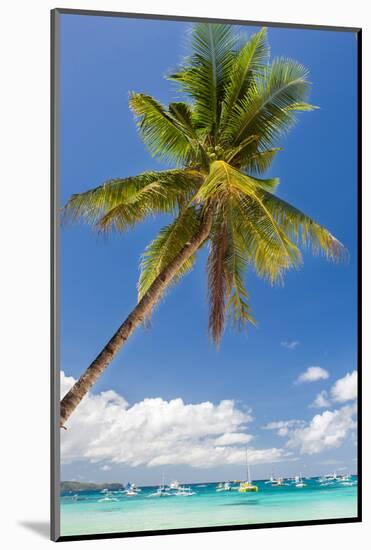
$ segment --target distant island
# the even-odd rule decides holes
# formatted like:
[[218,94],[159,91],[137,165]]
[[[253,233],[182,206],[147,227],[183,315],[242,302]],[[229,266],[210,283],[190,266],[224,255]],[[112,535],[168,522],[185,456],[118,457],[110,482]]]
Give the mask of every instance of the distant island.
[[124,488],[122,483],[97,483],[89,482],[67,481],[62,481],[60,487],[62,492],[68,492],[73,491],[71,492],[92,491],[99,491],[104,489],[116,491]]

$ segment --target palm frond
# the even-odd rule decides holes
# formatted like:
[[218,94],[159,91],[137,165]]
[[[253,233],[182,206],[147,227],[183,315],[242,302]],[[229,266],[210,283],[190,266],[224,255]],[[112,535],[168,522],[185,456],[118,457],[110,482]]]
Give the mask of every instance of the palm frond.
[[191,52],[184,64],[176,73],[170,74],[168,78],[177,82],[181,91],[189,95],[194,102],[194,117],[196,126],[203,129],[205,133],[214,134],[219,123],[222,97],[224,86],[224,80],[233,57],[233,51],[236,41],[232,26],[224,24],[206,23],[198,23],[192,26],[190,45]]
[[255,325],[256,321],[251,314],[251,308],[248,303],[249,297],[244,282],[249,261],[249,250],[245,248],[245,243],[236,227],[236,221],[234,218],[231,227],[231,235],[228,260],[228,269],[231,289],[227,306],[228,317],[236,328],[242,329],[248,323]]
[[257,189],[261,188],[270,192],[276,190],[279,184],[279,178],[260,178],[254,177],[249,174],[250,175],[245,174],[249,179],[251,183],[252,181],[257,188]]
[[248,173],[263,174],[270,168],[272,163],[278,152],[282,150],[282,148],[275,148],[262,151],[257,150],[256,152],[252,152],[250,148],[246,147],[246,149],[242,150],[233,160],[230,164],[236,165],[242,170]]
[[137,124],[139,132],[145,144],[148,148],[151,154],[158,157],[162,160],[168,160],[183,164],[187,163],[192,157],[192,139],[189,133],[189,128],[186,126],[168,110],[152,97],[144,94],[136,93],[132,93],[129,100],[130,107],[137,117]]
[[[174,222],[164,227],[155,238],[148,246],[143,254],[140,267],[141,271],[138,283],[138,300],[140,300],[149,289],[154,281],[158,276],[168,265],[185,245],[199,229],[201,222],[201,215],[195,208],[189,207],[180,213]],[[180,268],[172,282],[175,283],[192,268],[195,260],[195,255],[192,255]]]
[[256,179],[243,174],[223,161],[214,161],[211,166],[210,173],[201,186],[196,196],[196,201],[203,202],[223,203],[227,200],[231,201],[235,217],[239,216],[239,222],[240,230],[246,242],[246,249],[250,251],[250,261],[259,275],[268,279],[273,283],[282,279],[283,271],[292,267],[298,267],[301,262],[301,255],[299,249],[287,236],[261,198],[263,191],[261,183]]
[[206,152],[201,139],[199,137],[195,128],[193,119],[194,115],[191,106],[182,102],[174,102],[169,104],[169,112],[181,125],[191,143],[193,151],[193,162],[201,167],[207,169],[208,165],[208,160]]
[[262,28],[258,33],[252,35],[242,48],[238,51],[229,67],[227,83],[226,83],[221,115],[221,131],[227,122],[235,103],[247,93],[250,85],[258,75],[262,73],[269,56],[269,47],[266,40],[266,28]]
[[210,237],[210,248],[207,265],[209,305],[209,335],[219,345],[224,329],[226,318],[231,319],[234,325],[241,328],[248,322],[255,324],[248,301],[248,295],[244,283],[244,279],[249,259],[249,251],[245,248],[245,243],[236,227],[236,218],[232,198],[226,196],[223,201],[219,202],[214,215],[214,220]]
[[267,191],[262,191],[262,201],[270,211],[277,221],[277,222],[284,232],[297,242],[301,242],[303,246],[311,246],[313,253],[321,252],[329,259],[336,261],[346,260],[348,256],[347,250],[341,242],[332,235],[329,231],[314,220],[290,204]]
[[198,171],[191,169],[180,169],[155,172],[147,172],[140,175],[123,179],[110,180],[98,187],[82,193],[71,196],[62,211],[62,215],[65,222],[71,222],[82,221],[101,230],[115,229],[119,231],[123,231],[139,222],[146,217],[158,213],[177,213],[181,201],[186,202],[197,190],[204,178]]
[[286,132],[295,122],[295,112],[303,109],[304,102],[306,106],[305,110],[310,109],[309,104],[305,103],[309,90],[308,72],[305,67],[295,61],[286,59],[275,59],[271,66],[266,67],[262,75],[256,79],[242,99],[238,101],[231,113],[224,135],[227,142],[236,146],[250,135],[259,135],[258,145],[263,149],[270,148],[274,144],[274,140],[281,134]]

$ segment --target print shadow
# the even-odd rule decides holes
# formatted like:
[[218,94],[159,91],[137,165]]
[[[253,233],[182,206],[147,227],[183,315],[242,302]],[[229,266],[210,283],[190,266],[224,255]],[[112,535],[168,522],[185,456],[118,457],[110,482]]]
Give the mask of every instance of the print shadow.
[[23,527],[39,535],[40,537],[49,539],[50,537],[50,526],[49,522],[45,521],[46,522],[40,521],[21,521],[17,523]]

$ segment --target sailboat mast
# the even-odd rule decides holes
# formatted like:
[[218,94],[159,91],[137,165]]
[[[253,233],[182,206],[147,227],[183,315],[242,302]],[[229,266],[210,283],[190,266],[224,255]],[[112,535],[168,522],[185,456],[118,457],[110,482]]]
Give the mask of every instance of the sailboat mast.
[[250,484],[251,482],[250,469],[250,465],[248,463],[248,451],[246,447],[246,466],[247,476],[247,480]]

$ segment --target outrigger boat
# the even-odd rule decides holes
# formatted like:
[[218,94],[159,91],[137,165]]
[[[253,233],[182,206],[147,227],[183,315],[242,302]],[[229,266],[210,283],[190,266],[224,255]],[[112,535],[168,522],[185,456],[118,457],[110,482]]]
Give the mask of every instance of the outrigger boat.
[[174,481],[170,483],[169,488],[169,489],[174,490],[178,490],[180,488],[180,484],[179,481],[175,480]]
[[219,483],[216,489],[216,492],[220,492],[229,491],[232,489],[230,482],[226,482],[222,483]]
[[148,497],[165,497],[174,495],[174,492],[170,492],[166,486],[165,485],[164,474],[162,480],[162,485],[159,486],[156,492],[149,494]]
[[303,482],[303,479],[300,474],[299,476],[295,476],[295,486],[298,488],[302,488],[306,486],[306,483]]
[[132,483],[128,482],[124,490],[124,494],[129,497],[137,496],[137,495],[140,490],[141,489],[138,489],[135,483]]
[[176,495],[174,496],[192,496],[196,494],[190,487],[183,486],[179,486],[177,492],[173,493]]
[[271,484],[273,486],[285,486],[286,484],[284,483],[284,479],[281,477],[278,478],[273,480]]

